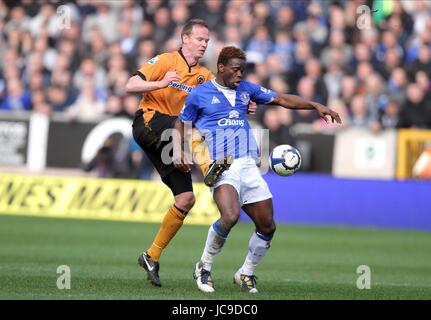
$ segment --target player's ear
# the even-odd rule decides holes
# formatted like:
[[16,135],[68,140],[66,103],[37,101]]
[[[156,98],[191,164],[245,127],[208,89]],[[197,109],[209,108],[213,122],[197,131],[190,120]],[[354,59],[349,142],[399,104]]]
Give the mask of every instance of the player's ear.
[[221,63],[219,63],[217,67],[219,72],[223,73],[224,72],[224,68],[225,66]]
[[182,37],[182,43],[184,44],[186,41],[187,39],[188,41],[189,37],[187,34],[184,34]]

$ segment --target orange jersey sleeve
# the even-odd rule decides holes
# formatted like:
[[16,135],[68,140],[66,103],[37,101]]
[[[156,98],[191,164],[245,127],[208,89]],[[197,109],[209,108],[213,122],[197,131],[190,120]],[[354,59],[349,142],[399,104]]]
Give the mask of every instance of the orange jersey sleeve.
[[164,75],[169,71],[174,71],[171,68],[169,57],[170,54],[166,53],[157,56],[151,59],[143,66],[137,71],[144,76],[146,81],[157,81],[163,79]]
[[[197,85],[207,81],[214,77],[210,70],[200,65],[189,66],[185,59],[179,51],[165,53],[157,56],[151,59],[143,66],[138,70],[138,74],[146,81],[161,81],[168,71],[175,71],[180,77],[179,82],[172,82],[166,87],[162,89],[146,92],[143,97],[140,103],[140,107],[146,112],[157,111],[161,113],[178,116],[183,106],[186,98],[189,92]],[[144,118],[148,119],[144,114]]]

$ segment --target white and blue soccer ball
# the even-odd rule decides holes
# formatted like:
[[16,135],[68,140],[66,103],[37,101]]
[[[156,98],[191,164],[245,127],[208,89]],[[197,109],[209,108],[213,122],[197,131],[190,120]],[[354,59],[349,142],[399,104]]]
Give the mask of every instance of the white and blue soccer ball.
[[299,152],[295,147],[286,144],[284,145],[280,145],[274,148],[271,153],[269,157],[269,163],[271,168],[273,172],[281,176],[288,176],[292,175],[297,171],[298,171],[301,165],[301,156]]

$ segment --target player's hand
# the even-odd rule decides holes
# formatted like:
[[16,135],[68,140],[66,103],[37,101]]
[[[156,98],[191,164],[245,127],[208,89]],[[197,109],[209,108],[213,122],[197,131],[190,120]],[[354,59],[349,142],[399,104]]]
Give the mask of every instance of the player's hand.
[[251,115],[252,115],[256,114],[257,108],[257,104],[253,101],[250,100],[248,106],[248,108],[247,113]]
[[164,88],[168,86],[170,82],[174,81],[178,81],[181,79],[179,75],[174,71],[168,71],[165,75],[163,79],[160,82],[159,80],[160,86],[160,88]]
[[343,123],[338,113],[321,104],[315,102],[313,104],[315,108],[318,112],[321,118],[325,120],[326,123],[329,123],[329,121],[327,117],[328,115],[331,119],[332,124],[333,123],[335,122],[339,124]]
[[173,164],[176,169],[183,172],[190,172],[192,167],[191,165],[192,161],[191,162],[191,157],[188,153],[184,153],[183,151],[179,152],[174,152],[172,159]]

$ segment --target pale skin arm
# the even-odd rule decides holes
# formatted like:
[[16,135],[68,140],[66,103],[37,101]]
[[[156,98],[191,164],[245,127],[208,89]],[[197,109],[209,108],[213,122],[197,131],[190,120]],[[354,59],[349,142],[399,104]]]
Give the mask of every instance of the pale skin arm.
[[251,115],[252,115],[256,114],[257,108],[257,104],[253,101],[250,100],[248,106],[248,108],[247,113]]
[[147,81],[142,79],[139,75],[135,75],[129,78],[126,84],[126,89],[127,93],[143,93],[160,89],[167,87],[171,81],[179,81],[180,79],[179,75],[174,71],[170,71],[165,74],[163,79],[159,81]]
[[183,122],[177,119],[175,123],[175,127],[176,131],[173,135],[173,155],[172,159],[174,167],[178,170],[184,172],[190,172],[192,167],[189,163],[192,163],[191,157],[189,153],[183,151],[184,136],[190,137],[190,132],[185,132],[185,126]]
[[319,103],[307,100],[301,97],[294,95],[282,94],[278,93],[276,97],[268,104],[275,105],[279,105],[287,109],[294,109],[298,110],[301,109],[312,110],[316,110],[319,114],[321,118],[325,120],[325,122],[329,123],[327,116],[331,117],[331,121],[339,124],[343,123],[338,113]]

